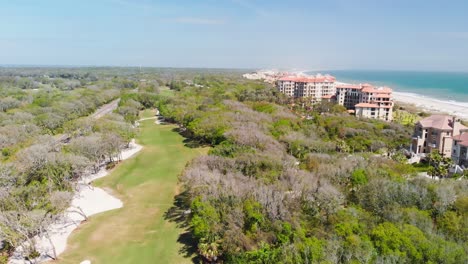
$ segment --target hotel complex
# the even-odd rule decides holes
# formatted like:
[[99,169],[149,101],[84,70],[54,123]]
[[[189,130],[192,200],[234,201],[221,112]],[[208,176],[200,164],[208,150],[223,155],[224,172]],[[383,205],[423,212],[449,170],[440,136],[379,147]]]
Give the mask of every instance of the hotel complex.
[[392,89],[385,87],[380,87],[376,88],[369,84],[350,85],[346,84],[336,84],[336,80],[333,76],[327,75],[317,75],[312,77],[292,76],[287,76],[279,78],[276,83],[278,90],[282,93],[295,98],[306,97],[310,97],[313,102],[319,102],[323,99],[330,100],[334,99],[339,104],[344,106],[358,117],[363,117],[391,121],[393,118],[392,114],[393,110]]

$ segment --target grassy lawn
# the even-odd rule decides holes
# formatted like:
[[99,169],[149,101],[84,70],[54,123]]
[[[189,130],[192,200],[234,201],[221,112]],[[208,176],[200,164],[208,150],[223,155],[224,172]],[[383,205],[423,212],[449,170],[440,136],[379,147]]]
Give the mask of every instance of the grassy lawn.
[[139,117],[142,118],[148,118],[155,117],[156,111],[155,109],[146,109],[148,110],[141,111]]
[[160,90],[160,94],[168,97],[172,97],[174,92],[174,91],[169,89],[169,87],[161,87],[159,88]]
[[[70,237],[67,249],[60,257],[59,263],[71,263],[75,264],[87,259],[95,263],[191,263],[191,256],[185,256],[180,252],[183,245],[177,241],[184,230],[178,227],[176,223],[166,220],[164,215],[174,203],[174,196],[178,193],[177,178],[188,161],[201,154],[206,153],[207,149],[185,147],[181,136],[172,130],[176,126],[168,125],[156,125],[153,120],[141,121],[141,130],[137,139],[138,143],[144,146],[143,150],[134,157],[123,162],[108,176],[96,182],[95,185],[107,189],[125,203],[123,208],[107,212],[91,217],[89,221],[81,225]],[[145,111],[144,116],[151,114]]]

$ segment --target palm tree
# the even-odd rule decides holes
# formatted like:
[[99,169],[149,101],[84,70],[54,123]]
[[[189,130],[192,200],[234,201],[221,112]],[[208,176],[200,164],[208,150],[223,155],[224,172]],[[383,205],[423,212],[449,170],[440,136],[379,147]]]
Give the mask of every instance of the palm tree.
[[207,263],[217,263],[218,259],[218,258],[221,254],[221,252],[219,248],[219,245],[217,241],[213,241],[215,242],[207,243],[203,242],[199,243],[198,248],[199,254],[205,259]]

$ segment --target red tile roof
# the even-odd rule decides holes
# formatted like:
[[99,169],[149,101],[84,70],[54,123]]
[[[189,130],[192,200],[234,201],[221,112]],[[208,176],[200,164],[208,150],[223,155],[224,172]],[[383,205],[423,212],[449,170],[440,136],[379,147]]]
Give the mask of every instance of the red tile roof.
[[335,77],[327,75],[325,76],[312,76],[308,77],[294,76],[286,76],[279,79],[279,81],[301,82],[308,83],[327,82],[333,82],[336,80]]
[[366,103],[358,103],[360,104],[356,104],[355,107],[364,108],[378,108],[380,107],[376,104]]
[[364,86],[363,84],[363,87],[362,92],[371,93],[384,94],[388,94],[392,93],[392,89],[388,87],[380,87],[376,88],[372,86]]
[[378,94],[373,97],[380,98],[390,98],[393,97],[389,94],[384,93],[382,94],[378,93],[380,94]]
[[378,95],[377,96],[381,97],[388,96],[387,98],[390,98],[390,94],[391,94],[393,90],[391,88],[387,87],[375,87],[370,84],[364,83],[366,84],[358,84],[360,85],[352,84],[341,84],[336,86],[337,89],[361,89],[362,92],[370,93],[374,93]]
[[[454,127],[452,123],[453,117],[448,115],[433,115],[431,116],[426,118],[419,121],[419,124],[425,128],[429,128],[429,127],[438,129],[443,130],[450,130]],[[463,130],[467,130],[468,128],[460,124],[460,129]]]
[[362,89],[361,85],[354,85],[348,84],[350,85],[341,84],[340,85],[336,85],[336,88],[347,89]]
[[454,140],[458,142],[459,142],[459,144],[464,146],[468,146],[468,133],[464,133],[453,137]]

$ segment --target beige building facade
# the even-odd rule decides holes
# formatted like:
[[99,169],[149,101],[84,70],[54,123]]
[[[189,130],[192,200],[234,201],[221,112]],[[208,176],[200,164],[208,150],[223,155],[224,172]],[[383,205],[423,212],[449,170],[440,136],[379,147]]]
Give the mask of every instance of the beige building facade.
[[333,76],[325,75],[326,76],[319,75],[311,77],[288,76],[278,79],[276,83],[278,90],[282,93],[295,98],[306,97],[310,97],[314,101],[318,102],[322,100],[322,98],[327,98],[336,94],[335,79]]
[[411,150],[417,154],[425,153],[427,154],[433,151],[437,151],[445,157],[452,157],[454,141],[455,138],[465,132],[468,132],[468,128],[464,126],[454,117],[447,115],[433,115],[419,121],[416,125],[412,142]]
[[349,110],[353,110],[356,116],[366,118],[378,119],[386,121],[393,121],[393,109],[394,103],[392,97],[392,89],[385,87],[375,87],[369,84],[342,84],[336,86],[337,92],[337,103],[344,106]]

